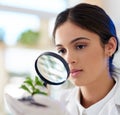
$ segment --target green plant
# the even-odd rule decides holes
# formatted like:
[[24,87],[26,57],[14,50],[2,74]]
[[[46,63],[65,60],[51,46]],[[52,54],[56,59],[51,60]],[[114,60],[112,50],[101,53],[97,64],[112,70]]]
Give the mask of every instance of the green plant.
[[36,94],[40,94],[47,95],[47,93],[43,91],[40,90],[40,88],[44,88],[46,86],[44,86],[42,81],[36,76],[35,75],[35,79],[33,79],[29,76],[27,77],[26,78],[23,83],[20,87],[21,88],[27,92],[32,96]]
[[18,40],[18,43],[20,43],[24,45],[31,46],[33,46],[37,44],[40,36],[40,32],[35,31],[37,32],[30,30],[26,30],[28,31],[24,31],[23,34],[22,32]]

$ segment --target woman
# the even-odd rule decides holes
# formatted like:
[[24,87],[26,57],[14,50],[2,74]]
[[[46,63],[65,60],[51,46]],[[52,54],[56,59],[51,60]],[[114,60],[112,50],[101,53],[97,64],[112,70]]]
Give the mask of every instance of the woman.
[[[54,100],[48,97],[37,95],[33,97],[35,102],[46,105],[46,107],[39,107],[33,104],[27,104],[23,103],[8,95],[6,95],[6,99],[8,104],[15,115],[38,115],[39,113],[43,115],[101,115],[120,115],[120,78],[119,74],[116,70],[112,63],[114,56],[118,49],[118,40],[115,28],[113,23],[109,16],[106,14],[104,10],[97,6],[83,3],[79,4],[60,13],[57,17],[53,33],[55,45],[58,52],[66,61],[68,63],[70,70],[70,74],[69,78],[76,87],[69,90],[62,95],[60,102]],[[64,102],[63,104],[59,103]]]
[[120,77],[116,71],[115,73],[115,68],[112,63],[114,56],[118,49],[118,39],[116,33],[115,27],[112,21],[105,11],[99,7],[95,5],[85,4],[87,3],[83,3],[75,6],[71,8],[69,8],[62,12],[57,16],[53,33],[55,45],[58,52],[66,61],[68,63],[70,70],[70,77],[69,77],[72,82],[76,87],[62,95],[64,101],[69,112],[73,115],[120,115]]

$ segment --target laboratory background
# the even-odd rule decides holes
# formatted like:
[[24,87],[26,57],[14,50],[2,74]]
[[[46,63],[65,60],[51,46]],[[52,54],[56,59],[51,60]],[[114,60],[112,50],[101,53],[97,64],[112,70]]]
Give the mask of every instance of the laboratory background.
[[[115,24],[117,30],[117,34],[120,40],[120,7],[120,0],[0,0],[0,115],[12,115],[12,114],[7,106],[4,99],[4,95],[7,91],[11,96],[15,97],[19,97],[23,94],[23,90],[18,89],[20,85],[24,80],[26,76],[29,76],[34,77],[36,74],[34,66],[35,60],[42,52],[47,51],[55,51],[54,46],[52,42],[52,31],[54,26],[54,22],[56,17],[58,13],[67,8],[73,6],[78,3],[84,3],[82,2],[88,3],[95,4],[103,8],[109,15],[112,19]],[[59,90],[55,90],[58,88],[62,89],[72,87],[72,84],[69,82],[60,86],[54,87],[50,89],[54,96],[55,97],[59,94]],[[115,59],[114,63],[119,67],[120,67],[120,50],[115,57]]]

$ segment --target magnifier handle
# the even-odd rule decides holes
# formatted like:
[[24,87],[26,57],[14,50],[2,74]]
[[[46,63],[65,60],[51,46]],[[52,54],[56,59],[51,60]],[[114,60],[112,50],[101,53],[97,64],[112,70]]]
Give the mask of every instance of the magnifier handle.
[[45,82],[43,84],[47,89],[47,83]]

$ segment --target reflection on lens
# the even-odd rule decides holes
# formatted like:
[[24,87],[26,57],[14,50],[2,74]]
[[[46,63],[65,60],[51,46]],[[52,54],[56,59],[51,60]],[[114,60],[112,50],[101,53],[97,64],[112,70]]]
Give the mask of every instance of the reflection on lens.
[[61,60],[57,59],[57,58],[50,55],[43,55],[38,59],[37,64],[38,71],[40,71],[40,72],[45,79],[49,81],[57,83],[65,81],[67,78],[67,71],[64,64],[63,64]]

